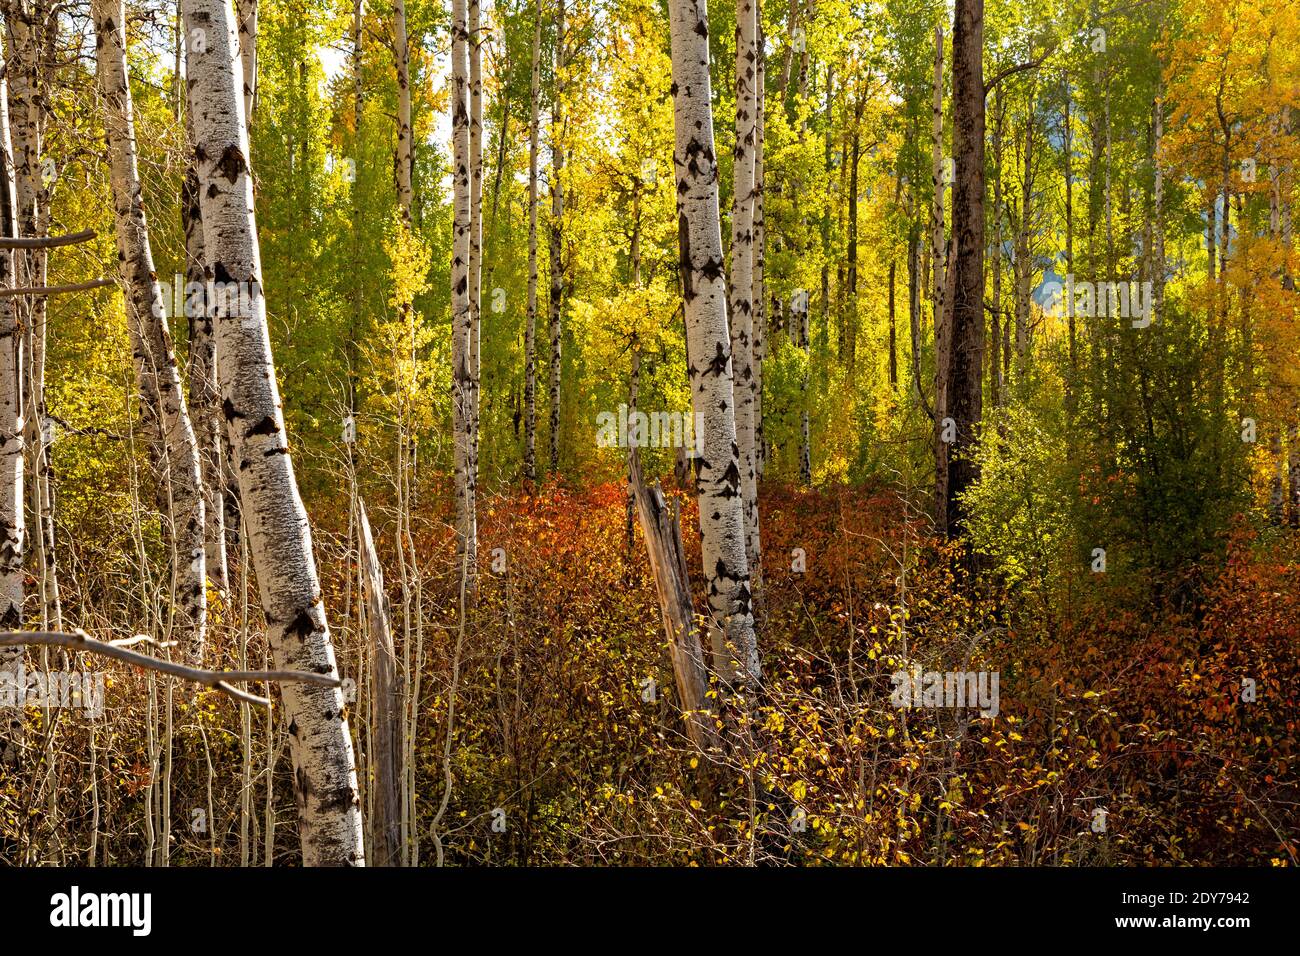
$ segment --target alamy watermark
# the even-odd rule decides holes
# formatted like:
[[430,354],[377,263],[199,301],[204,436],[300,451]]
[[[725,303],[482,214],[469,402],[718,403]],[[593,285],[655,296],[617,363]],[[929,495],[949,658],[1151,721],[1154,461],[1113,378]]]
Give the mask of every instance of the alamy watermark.
[[62,671],[58,672],[28,671],[23,664],[15,670],[0,672],[0,709],[22,709],[28,707],[38,707],[44,709],[71,709],[84,711],[96,719],[103,715],[105,695],[104,673],[91,671]]
[[647,413],[640,410],[630,410],[626,404],[620,404],[617,413],[605,410],[597,415],[597,445],[602,448],[622,447],[653,448],[684,448],[689,459],[703,455],[703,414],[697,413],[668,411]]
[[1151,324],[1153,295],[1151,282],[1119,281],[1078,281],[1069,273],[1063,282],[1056,280],[1046,281],[1040,287],[1043,314],[1058,318],[1069,315],[1071,302],[1074,316],[1086,318],[1108,316],[1134,319],[1132,327],[1145,328]]
[[919,665],[913,665],[911,669],[898,671],[890,675],[893,686],[890,699],[895,708],[978,708],[983,717],[996,717],[1000,710],[999,686],[1000,672],[996,671],[922,671]]

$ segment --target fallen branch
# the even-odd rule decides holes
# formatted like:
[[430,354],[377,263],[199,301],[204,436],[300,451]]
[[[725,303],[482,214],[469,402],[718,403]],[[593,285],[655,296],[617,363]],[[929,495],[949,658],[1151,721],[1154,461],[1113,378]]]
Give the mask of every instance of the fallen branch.
[[12,237],[0,236],[0,249],[49,249],[82,243],[96,238],[98,234],[92,228],[80,232],[64,235],[41,237]]
[[187,680],[219,690],[237,700],[258,706],[270,708],[271,700],[234,688],[229,682],[269,681],[307,683],[333,687],[341,686],[341,681],[333,676],[302,671],[211,671],[149,656],[128,649],[123,645],[144,642],[153,643],[151,638],[141,635],[118,642],[104,642],[92,638],[84,632],[46,632],[4,631],[0,634],[0,646],[36,645],[62,647],[70,650],[97,654]]

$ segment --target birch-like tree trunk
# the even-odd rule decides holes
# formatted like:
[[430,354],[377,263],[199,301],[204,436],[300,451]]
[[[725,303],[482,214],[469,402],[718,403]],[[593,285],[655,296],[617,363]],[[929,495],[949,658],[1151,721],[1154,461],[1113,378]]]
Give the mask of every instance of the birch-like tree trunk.
[[258,66],[258,54],[257,50],[258,32],[259,0],[237,0],[238,13],[239,47],[242,66],[243,92],[245,107],[246,121],[250,129],[256,101]]
[[154,449],[154,465],[171,552],[173,595],[180,612],[180,628],[187,633],[187,657],[196,664],[202,660],[206,630],[206,595],[204,505],[198,448],[185,403],[179,372],[166,319],[162,293],[156,277],[138,170],[133,110],[126,55],[124,0],[92,0],[91,9],[96,35],[96,75],[104,102],[118,253],[124,280],[128,320],[138,384],[144,435]]
[[[235,21],[227,0],[183,0],[197,161],[207,262],[218,288],[214,323],[223,415],[239,479],[241,504],[275,667],[338,676],[316,567],[307,515],[298,490],[289,450],[260,282],[262,273],[255,217]],[[282,686],[282,707],[288,727],[304,865],[365,865],[356,768],[342,694],[339,688],[290,683]]]
[[[38,238],[48,235],[51,196],[44,177],[42,150],[47,118],[44,73],[53,65],[53,51],[44,55],[57,36],[57,19],[47,31],[48,0],[4,0],[7,57],[5,67],[20,236]],[[36,576],[41,597],[42,625],[62,630],[62,614],[54,536],[54,505],[44,386],[47,323],[47,297],[33,294],[19,306],[19,316],[24,325],[25,450],[31,483],[26,486],[36,523],[35,548]],[[33,248],[16,256],[18,285],[41,288],[47,284],[47,251]]]
[[397,148],[395,160],[395,177],[399,210],[403,221],[409,229],[411,223],[411,210],[413,199],[412,175],[413,157],[412,104],[409,73],[409,46],[405,0],[393,0],[394,28],[394,49],[397,89]]
[[753,230],[756,174],[757,58],[756,0],[736,0],[736,138],[733,152],[734,190],[732,217],[730,292],[730,324],[735,415],[745,522],[746,551],[755,599],[759,590],[760,546],[756,452],[756,385],[752,310],[754,241]]
[[[215,586],[224,591],[229,587],[225,492],[229,470],[219,412],[219,391],[217,379],[213,317],[205,272],[202,219],[197,170],[191,161],[182,182],[181,195],[182,223],[185,246],[185,307],[189,331],[188,386],[189,410],[198,446],[204,502],[205,556],[206,574]],[[186,103],[185,126],[188,146],[193,150],[192,105]]]
[[534,28],[531,57],[529,148],[528,213],[529,221],[528,244],[528,279],[525,342],[525,434],[524,475],[528,481],[535,482],[537,478],[536,465],[536,343],[538,268],[537,230],[538,218],[538,172],[540,85],[540,54],[542,25],[541,0],[536,0],[534,8]]
[[[18,298],[4,297],[0,299],[0,630],[20,630],[24,622],[24,561],[26,537],[24,503],[23,378],[23,345]],[[5,78],[0,75],[0,235],[13,238],[18,236],[17,201],[14,185],[15,174],[10,136]],[[22,740],[24,717],[22,708],[10,708],[0,717],[0,764],[16,763]],[[24,647],[0,647],[0,675],[16,675],[23,668]],[[16,282],[18,252],[0,248],[0,287],[12,288]]]
[[702,423],[702,451],[697,478],[703,566],[711,616],[710,628],[715,668],[732,683],[753,684],[762,681],[752,610],[736,432],[723,254],[720,228],[718,175],[712,121],[706,0],[672,0],[669,4],[673,85],[679,254],[689,355],[688,369],[696,420]]
[[565,160],[564,142],[565,0],[557,0],[556,33],[554,56],[555,87],[551,118],[551,143],[552,163],[550,189],[551,195],[549,329],[550,347],[550,423],[549,448],[550,468],[553,475],[558,473],[562,358],[562,316],[564,285],[563,233],[564,193],[562,178]]
[[[942,27],[935,27],[935,49],[932,98],[932,129],[931,148],[933,197],[931,215],[931,240],[932,300],[935,359],[934,449],[936,468],[936,502],[946,501],[949,463],[949,444],[943,440],[947,413],[946,387],[948,373],[950,338],[945,312],[944,298],[946,286],[945,264],[946,252],[944,228],[944,192],[947,184],[943,151],[943,71],[944,35]],[[937,508],[937,523],[942,531],[943,516]]]
[[766,99],[765,90],[766,74],[765,32],[763,28],[761,5],[756,10],[755,125],[753,226],[753,266],[751,304],[753,334],[755,465],[756,477],[763,477],[768,453],[763,420],[763,373],[767,347],[767,315],[765,281],[766,235],[764,213],[764,196],[765,162],[764,155]]
[[[473,531],[472,486],[473,451],[470,431],[472,423],[471,346],[472,341],[471,266],[472,224],[470,135],[469,44],[467,0],[453,0],[451,78],[454,206],[451,278],[453,383],[452,390],[454,444],[454,486],[459,560],[468,562]],[[468,576],[473,576],[474,568],[462,563]]]
[[469,0],[468,13],[470,136],[470,250],[469,273],[470,317],[468,352],[469,380],[467,427],[470,454],[468,471],[467,516],[465,522],[466,565],[474,582],[477,557],[477,489],[479,446],[480,395],[480,338],[482,319],[481,297],[482,277],[482,197],[484,176],[482,141],[483,132],[482,41],[481,0]]

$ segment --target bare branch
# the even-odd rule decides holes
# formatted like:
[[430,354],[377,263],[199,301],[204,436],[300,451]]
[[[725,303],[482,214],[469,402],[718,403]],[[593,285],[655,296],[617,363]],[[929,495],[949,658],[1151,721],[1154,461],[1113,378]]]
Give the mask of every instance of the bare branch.
[[71,633],[52,632],[0,631],[0,646],[38,645],[63,647],[73,651],[94,653],[148,669],[154,670],[219,690],[240,701],[269,708],[271,701],[232,687],[230,682],[267,681],[308,683],[332,687],[341,686],[341,681],[333,676],[302,671],[213,671],[190,667],[183,664],[152,657],[129,650],[122,644],[153,641],[143,634],[119,643],[101,642],[79,630]]

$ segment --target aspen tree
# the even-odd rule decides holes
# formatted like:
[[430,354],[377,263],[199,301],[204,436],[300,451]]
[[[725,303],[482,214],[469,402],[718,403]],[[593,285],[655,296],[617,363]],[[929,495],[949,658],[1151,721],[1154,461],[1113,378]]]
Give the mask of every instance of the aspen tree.
[[154,268],[138,168],[133,108],[126,54],[124,0],[92,0],[92,13],[96,34],[96,75],[104,102],[118,253],[124,280],[128,322],[139,391],[143,430],[153,449],[154,465],[171,554],[173,587],[181,615],[181,626],[187,633],[187,655],[194,664],[202,659],[206,628],[206,596],[204,506],[198,448],[184,399],[179,371],[165,315],[163,297]]
[[[239,481],[241,505],[275,667],[337,676],[334,649],[328,628],[307,515],[300,496],[289,450],[261,286],[262,271],[256,224],[235,21],[227,0],[183,0],[195,141],[206,257],[211,276],[220,288],[238,291],[216,296],[214,324],[222,410]],[[289,684],[282,689],[282,705],[288,729],[304,865],[365,865],[362,825],[354,756],[341,691],[336,687]]]
[[735,420],[724,267],[720,227],[718,174],[712,122],[706,0],[674,0],[669,4],[673,85],[679,255],[688,345],[688,369],[694,409],[703,429],[697,484],[702,541],[702,561],[711,615],[710,627],[715,666],[727,680],[741,684],[758,683],[762,678],[752,613]]
[[537,256],[538,192],[539,113],[540,101],[540,54],[542,25],[541,2],[537,0],[534,6],[534,27],[531,56],[528,195],[528,279],[525,342],[525,431],[524,476],[530,482],[536,482],[536,325],[538,301],[538,260]]

